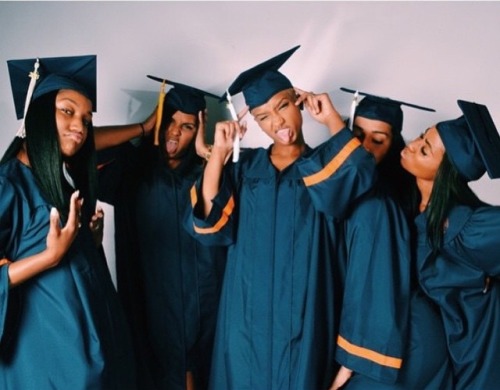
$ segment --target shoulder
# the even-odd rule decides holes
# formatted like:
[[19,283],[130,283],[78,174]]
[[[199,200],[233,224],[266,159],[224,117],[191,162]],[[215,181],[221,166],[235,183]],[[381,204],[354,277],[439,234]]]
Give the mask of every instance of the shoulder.
[[450,242],[460,236],[462,240],[468,240],[472,241],[478,237],[478,235],[484,236],[490,234],[497,235],[500,242],[500,206],[484,206],[474,209],[467,206],[457,206],[452,209],[449,215],[445,237],[445,243]]

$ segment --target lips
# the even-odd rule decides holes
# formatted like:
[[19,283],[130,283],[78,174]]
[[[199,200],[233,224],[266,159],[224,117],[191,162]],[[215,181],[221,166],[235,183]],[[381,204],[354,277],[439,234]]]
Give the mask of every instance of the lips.
[[79,144],[83,142],[83,135],[79,133],[67,133],[65,137]]

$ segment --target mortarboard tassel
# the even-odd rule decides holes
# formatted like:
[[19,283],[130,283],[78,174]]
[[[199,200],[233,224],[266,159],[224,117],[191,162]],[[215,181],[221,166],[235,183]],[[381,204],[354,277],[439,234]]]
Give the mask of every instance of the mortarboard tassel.
[[359,102],[359,94],[357,90],[354,94],[354,96],[351,104],[349,120],[349,128],[352,132],[353,128],[353,125],[356,108],[358,106]]
[[158,100],[157,116],[156,121],[155,128],[154,141],[154,145],[157,146],[159,145],[159,132],[161,124],[163,111],[163,107],[165,96],[165,80],[164,80],[161,85]]
[[38,57],[34,65],[34,70],[28,74],[30,78],[31,78],[28,89],[25,102],[24,109],[24,113],[21,125],[15,136],[21,138],[26,138],[25,127],[25,119],[26,115],[36,83],[39,78],[38,67],[39,69],[39,60]]
[[[236,134],[236,135],[233,142],[233,157],[232,161],[234,162],[238,162],[239,158],[240,148],[240,143],[239,134]],[[227,106],[230,112],[231,116],[233,120],[238,121],[238,117],[233,104],[232,103],[231,95],[230,94],[228,90],[226,92],[227,102]]]

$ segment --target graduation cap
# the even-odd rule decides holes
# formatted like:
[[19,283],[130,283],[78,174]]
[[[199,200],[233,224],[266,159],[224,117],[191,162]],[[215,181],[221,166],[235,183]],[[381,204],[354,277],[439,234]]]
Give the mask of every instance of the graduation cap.
[[[369,119],[378,120],[389,123],[394,131],[401,132],[403,121],[403,113],[401,107],[402,105],[422,110],[434,112],[436,111],[434,109],[421,106],[401,101],[357,91],[348,88],[340,87],[342,91],[355,94],[355,98],[353,102],[354,107],[351,110],[350,124],[351,130],[354,119],[358,115]],[[357,98],[358,95],[366,96],[358,103]]]
[[222,96],[221,100],[227,99],[227,94],[232,95],[243,92],[246,104],[248,105],[250,110],[265,103],[276,93],[292,87],[292,83],[281,73],[278,70],[301,45],[298,45],[247,70],[240,74],[227,89],[227,93]]
[[[94,112],[96,108],[96,55],[87,55],[85,56],[76,56],[11,60],[7,61],[17,118],[18,119],[24,118],[26,98],[30,84],[31,78],[30,74],[34,73],[38,73],[38,77],[34,74],[36,85],[34,88],[32,98],[33,100],[40,96],[53,91],[61,89],[72,89],[82,93],[92,101]],[[37,69],[34,68],[38,61]]]
[[478,179],[487,171],[491,179],[500,177],[500,137],[489,112],[485,105],[460,100],[456,100],[463,113],[461,117],[453,120],[445,121],[438,123],[436,127],[445,147],[447,153],[452,163],[461,175],[469,181],[473,181]]
[[[62,89],[70,89],[75,90],[85,95],[92,101],[93,111],[96,111],[96,55],[86,55],[84,56],[76,56],[41,58],[10,60],[7,61],[15,107],[17,119],[24,118],[31,101],[47,93]],[[17,135],[24,138],[24,120]]]
[[[162,83],[159,94],[156,124],[155,129],[154,144],[159,145],[159,130],[161,125],[164,99],[167,99],[166,104],[176,110],[189,114],[197,116],[199,112],[206,108],[205,96],[209,96],[218,99],[221,97],[211,93],[194,87],[151,75],[147,75],[148,78]],[[173,86],[166,95],[164,89],[166,84]]]
[[173,108],[188,114],[197,115],[198,113],[206,108],[206,103],[205,99],[206,95],[220,100],[220,96],[211,93],[197,88],[169,80],[149,75],[146,76],[153,80],[173,86],[166,95],[167,103]]

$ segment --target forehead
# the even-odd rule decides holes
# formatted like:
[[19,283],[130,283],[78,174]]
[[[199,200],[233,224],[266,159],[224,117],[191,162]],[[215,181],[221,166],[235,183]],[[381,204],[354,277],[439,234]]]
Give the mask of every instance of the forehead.
[[92,103],[90,99],[86,96],[80,92],[70,89],[62,89],[57,92],[56,100],[66,100],[70,101],[84,109],[88,109],[92,112]]
[[437,130],[436,126],[433,126],[429,128],[424,132],[424,138],[427,142],[431,144],[432,148],[436,151],[440,150],[445,151],[445,147],[440,136],[438,131]]
[[195,115],[186,113],[179,110],[178,110],[172,115],[172,119],[179,122],[188,122],[192,123],[196,122],[197,118]]
[[266,111],[273,108],[276,104],[278,104],[284,99],[292,99],[293,96],[292,89],[286,89],[281,91],[280,91],[275,94],[265,103],[251,110],[251,114],[254,115],[258,115],[258,114]]
[[392,126],[387,122],[375,119],[371,119],[360,116],[357,116],[354,122],[356,126],[357,126],[366,131],[381,132],[388,135],[392,135]]

